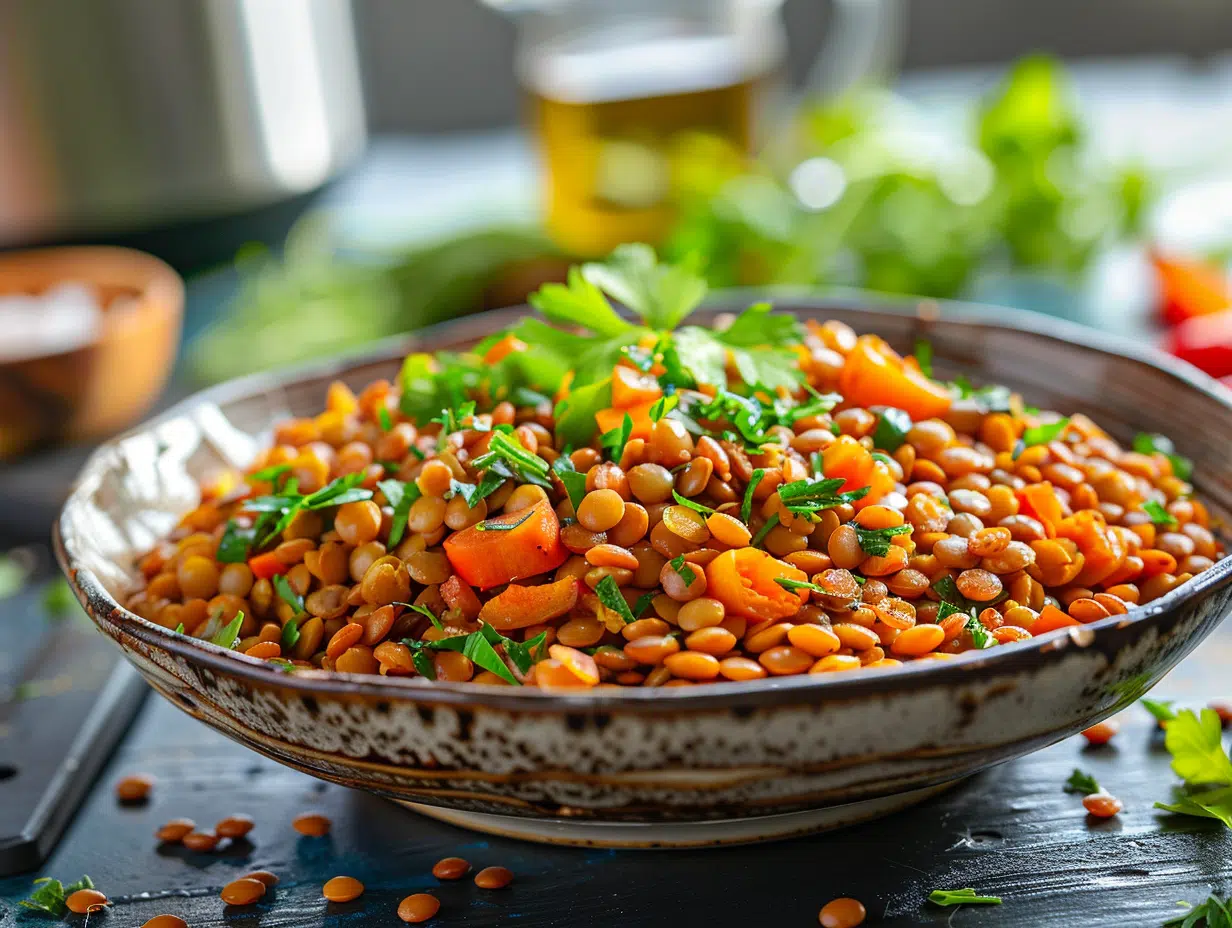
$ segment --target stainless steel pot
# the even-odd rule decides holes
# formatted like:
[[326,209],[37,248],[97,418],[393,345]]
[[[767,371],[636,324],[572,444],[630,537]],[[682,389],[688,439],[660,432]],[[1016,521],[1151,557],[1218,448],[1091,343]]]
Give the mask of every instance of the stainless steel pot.
[[0,0],[0,246],[56,238],[121,234],[172,223],[216,217],[266,206],[319,187],[361,151],[366,135],[350,0]]

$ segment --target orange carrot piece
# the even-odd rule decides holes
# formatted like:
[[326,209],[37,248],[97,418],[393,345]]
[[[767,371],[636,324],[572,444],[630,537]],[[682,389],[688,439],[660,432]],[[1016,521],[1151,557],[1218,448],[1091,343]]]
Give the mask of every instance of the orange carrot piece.
[[786,618],[793,615],[807,602],[808,593],[805,589],[787,590],[775,581],[779,578],[806,581],[808,576],[795,566],[779,560],[761,549],[746,547],[723,552],[706,566],[707,595],[722,601],[728,614],[761,620]]
[[491,519],[455,533],[445,540],[444,549],[457,575],[470,585],[484,589],[554,570],[567,559],[568,553],[559,540],[559,519],[547,500],[542,500],[528,511],[523,510]]
[[483,605],[479,613],[479,618],[499,631],[507,631],[544,623],[566,614],[577,604],[579,593],[577,581],[572,578],[565,578],[555,582],[532,587],[528,586],[511,585]]
[[255,577],[268,580],[277,575],[287,573],[290,567],[284,563],[271,551],[251,558],[247,561],[249,567]]
[[1160,292],[1160,313],[1168,325],[1177,325],[1192,317],[1211,314],[1232,308],[1232,281],[1221,267],[1213,263],[1169,257],[1153,251],[1150,259],[1155,270]]
[[857,510],[877,502],[894,488],[894,480],[885,464],[874,459],[869,451],[851,436],[841,435],[822,452],[823,470],[827,478],[844,478],[845,482],[839,488],[838,492],[848,492],[869,486],[869,493],[854,504]]
[[1081,623],[1054,606],[1046,604],[1041,612],[1039,617],[1032,625],[1030,630],[1033,635],[1039,635],[1060,628],[1080,625]]
[[662,396],[662,391],[655,377],[624,365],[619,365],[614,368],[612,380],[612,406],[618,409],[629,409],[636,406],[654,402]]
[[893,406],[904,410],[915,420],[940,417],[950,408],[952,398],[948,389],[923,375],[915,365],[906,363],[885,341],[873,334],[860,337],[846,359],[839,381],[839,388],[848,403],[860,406]]
[[621,427],[626,414],[630,416],[632,424],[631,438],[649,438],[654,425],[648,413],[654,401],[650,401],[627,409],[613,407],[599,410],[596,414],[596,421],[600,433],[608,432]]
[[1050,482],[1030,484],[1018,491],[1021,512],[1038,520],[1043,526],[1049,539],[1056,537],[1058,525],[1064,517],[1060,502]]
[[510,333],[489,347],[483,356],[486,364],[496,364],[512,353],[526,350],[528,345]]

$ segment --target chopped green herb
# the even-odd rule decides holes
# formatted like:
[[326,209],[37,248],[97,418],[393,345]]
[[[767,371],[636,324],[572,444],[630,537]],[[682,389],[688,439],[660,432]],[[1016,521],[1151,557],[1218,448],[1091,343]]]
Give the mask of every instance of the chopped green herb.
[[1173,475],[1184,481],[1189,481],[1192,476],[1193,462],[1188,458],[1177,453],[1171,440],[1164,435],[1149,433],[1138,433],[1134,438],[1132,447],[1135,452],[1147,454],[1161,453],[1168,457],[1172,466]]
[[651,605],[656,595],[658,595],[658,591],[651,590],[641,595],[632,608],[632,614],[635,620],[640,618]]
[[932,377],[933,369],[932,361],[933,355],[933,350],[930,342],[922,338],[917,338],[914,347],[914,356],[921,372],[927,377]]
[[521,682],[516,678],[481,630],[468,636],[462,653],[480,667],[495,674],[510,683],[518,686]]
[[677,491],[673,489],[673,497],[677,503],[705,516],[715,514],[716,510],[683,496]]
[[238,611],[235,617],[211,639],[212,643],[228,650],[234,649],[238,645],[240,631],[244,618],[244,611]]
[[393,426],[392,419],[389,410],[383,405],[378,408],[378,420],[380,427],[383,432],[389,432]]
[[600,445],[607,453],[609,460],[620,462],[625,447],[629,440],[632,432],[633,422],[630,414],[626,412],[620,426],[603,434],[600,439]]
[[1075,768],[1063,787],[1064,791],[1068,793],[1075,793],[1082,796],[1092,795],[1100,792],[1100,787],[1097,781],[1089,774]]
[[969,904],[990,904],[997,905],[1002,904],[1002,898],[994,896],[979,896],[974,889],[970,888],[956,890],[933,890],[928,897],[928,901],[940,906],[945,906]]
[[419,674],[427,679],[435,681],[436,677],[434,663],[431,657],[425,650],[418,648],[412,648],[412,660],[415,667]]
[[994,640],[973,609],[965,624],[965,629],[970,633],[974,647],[978,649],[985,649],[993,645]]
[[759,531],[753,537],[750,542],[750,546],[755,548],[759,547],[761,543],[769,532],[778,525],[780,521],[778,513],[773,513]]
[[[586,475],[576,471],[566,455],[561,455],[553,464],[553,469],[557,474],[565,488],[566,492],[575,512],[586,495]],[[563,460],[568,464],[568,469],[559,466]]]
[[908,434],[913,425],[912,419],[905,411],[895,408],[887,408],[881,414],[873,438],[874,447],[892,453],[904,444]]
[[174,630],[174,633],[179,634],[185,634],[185,625],[181,622],[179,622]]
[[575,388],[571,388],[566,396],[558,402],[554,410],[556,422],[556,434],[561,441],[579,445],[587,443],[592,439],[596,430],[596,416],[600,409],[611,407],[611,381],[609,377],[598,382]]
[[1175,528],[1179,525],[1177,519],[1165,509],[1163,505],[1156,500],[1152,499],[1144,502],[1142,508],[1150,518],[1153,524],[1166,526],[1171,528]]
[[49,583],[43,595],[43,605],[48,614],[57,618],[61,618],[71,613],[80,606],[67,581],[63,577],[59,577]]
[[256,536],[256,526],[243,528],[236,519],[229,519],[226,525],[216,551],[216,560],[221,563],[243,563],[247,560],[249,552]]
[[294,647],[300,639],[300,632],[299,628],[300,618],[294,617],[283,626],[281,638],[281,644],[282,648],[288,650]]
[[550,470],[547,461],[526,449],[514,435],[500,431],[494,431],[490,439],[487,452],[474,460],[472,465],[478,470],[484,470],[501,461],[524,481],[546,486],[550,486],[546,479]]
[[280,598],[290,606],[296,615],[304,613],[304,599],[292,587],[284,574],[276,574],[272,579],[272,583]]
[[877,529],[868,529],[857,524],[856,529],[858,544],[863,551],[870,555],[883,557],[887,555],[892,544],[891,540],[894,536],[911,534],[913,528],[907,524]]
[[283,463],[264,468],[250,474],[247,479],[250,484],[254,482],[275,482],[278,478],[287,473],[291,470],[291,465]]
[[386,547],[390,551],[399,544],[404,534],[411,506],[422,495],[416,483],[388,479],[377,482],[377,486],[393,509],[389,534]]
[[751,513],[754,493],[757,487],[765,473],[765,469],[758,468],[753,470],[750,476],[743,500],[740,512],[740,519],[747,525],[751,517]]
[[1012,394],[1008,387],[1001,385],[990,385],[970,391],[969,397],[975,400],[980,411],[984,413],[1007,412],[1012,412]]
[[248,500],[243,507],[250,511],[277,514],[277,520],[271,529],[255,543],[259,547],[283,531],[291,522],[297,513],[304,510],[313,511],[352,502],[370,499],[372,492],[359,486],[368,475],[362,471],[340,477],[321,489],[311,494],[303,495],[293,491],[289,483],[280,493]]
[[807,478],[780,486],[778,491],[780,500],[788,511],[797,514],[807,514],[857,501],[868,494],[870,487],[863,487],[856,490],[844,492],[836,492],[845,482],[845,478],[823,478],[813,479]]
[[669,561],[669,564],[687,586],[691,586],[696,579],[696,574],[692,568],[688,565],[683,554]]
[[1139,701],[1145,709],[1158,721],[1163,722],[1169,722],[1176,718],[1176,712],[1173,708],[1173,701],[1169,700],[1154,700],[1143,698]]
[[1221,723],[1218,715],[1212,709],[1202,709],[1199,715],[1190,710],[1180,710],[1166,728],[1165,744],[1172,757],[1172,770],[1190,785],[1206,785],[1215,784],[1232,786],[1232,761],[1221,745]]
[[521,517],[512,522],[502,522],[495,520],[488,520],[477,523],[475,527],[477,531],[483,532],[492,531],[510,531],[518,527],[527,521],[534,513],[534,507],[527,507]]
[[443,626],[435,614],[426,605],[403,602],[395,602],[391,604],[403,606],[428,618],[434,627],[439,630],[443,630]]
[[826,594],[829,592],[815,583],[779,577],[774,581],[788,591],[794,591],[800,589],[806,589],[812,592]]
[[1177,903],[1188,908],[1187,913],[1164,923],[1163,928],[1232,928],[1232,899],[1221,900],[1213,894],[1196,907],[1184,902]]
[[634,621],[634,617],[615,580],[610,576],[604,576],[595,587],[595,592],[601,603],[621,617],[625,624]]
[[[618,246],[603,263],[586,263],[580,273],[587,282],[621,303],[639,316],[653,329],[673,329],[700,304],[708,289],[705,280],[685,264],[662,264],[658,262],[653,248],[646,244],[632,243]],[[595,328],[588,320],[576,320],[580,324]]]
[[661,419],[670,411],[676,407],[679,401],[679,397],[673,393],[661,397],[652,404],[649,410],[649,417],[652,422],[657,422]]
[[1068,417],[1064,417],[1056,421],[1043,424],[1026,429],[1023,433],[1020,440],[1024,447],[1028,447],[1046,444],[1059,438],[1068,426],[1070,421]]
[[77,881],[66,886],[56,879],[42,878],[33,881],[35,888],[28,898],[19,902],[22,907],[44,912],[59,918],[64,916],[67,912],[65,901],[71,894],[84,889],[94,889],[94,883],[87,874]]

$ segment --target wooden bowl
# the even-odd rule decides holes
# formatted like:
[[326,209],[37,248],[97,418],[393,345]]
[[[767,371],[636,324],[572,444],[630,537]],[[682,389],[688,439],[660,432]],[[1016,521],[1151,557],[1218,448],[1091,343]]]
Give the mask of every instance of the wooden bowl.
[[[633,847],[687,846],[760,840],[845,824],[904,807],[978,770],[1053,743],[1123,708],[1141,696],[1214,628],[1232,606],[1232,557],[1130,614],[941,662],[921,662],[886,671],[815,675],[669,689],[633,689],[582,694],[310,671],[288,672],[175,633],[139,618],[118,604],[135,575],[133,556],[148,549],[197,499],[195,478],[247,463],[274,421],[319,410],[329,381],[339,377],[357,389],[376,377],[394,377],[407,350],[457,349],[516,319],[519,309],[461,320],[375,347],[368,355],[273,375],[258,375],[212,389],[98,450],[80,477],[58,523],[57,556],[86,609],[158,691],[197,718],[269,757],[325,779],[390,796],[437,817],[473,828],[541,841]],[[1093,331],[1034,315],[945,304],[938,320],[918,319],[913,306],[797,299],[778,302],[801,317],[837,318],[909,350],[918,336],[932,340],[937,374],[1006,383],[1040,406],[1087,413],[1124,441],[1140,430],[1167,432],[1195,462],[1198,491],[1223,519],[1232,508],[1232,394],[1186,365]]]
[[[61,282],[78,282],[93,288],[103,312],[99,338],[74,350],[0,363],[0,459],[12,457],[38,444],[61,439],[76,440],[105,436],[133,423],[149,410],[166,382],[175,359],[184,304],[184,286],[178,275],[162,261],[141,252],[115,247],[67,247],[0,254],[0,295],[41,293]],[[120,306],[111,306],[117,297],[131,297]]]

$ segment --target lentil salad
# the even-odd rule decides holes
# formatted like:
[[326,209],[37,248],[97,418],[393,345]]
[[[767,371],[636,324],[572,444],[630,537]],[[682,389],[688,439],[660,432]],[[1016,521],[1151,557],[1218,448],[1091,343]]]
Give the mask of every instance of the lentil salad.
[[[625,246],[606,262],[572,270],[567,284],[546,284],[532,299],[537,315],[459,355],[408,356],[397,384],[378,380],[357,394],[341,383],[331,385],[320,416],[283,422],[246,474],[226,474],[202,489],[202,503],[138,563],[144,582],[126,604],[146,620],[284,667],[542,687],[668,686],[899,666],[907,660],[940,660],[1119,614],[1168,592],[1225,556],[1205,507],[1191,492],[1189,465],[1162,435],[1141,435],[1125,449],[1087,417],[1034,410],[1006,388],[933,379],[926,344],[902,357],[882,340],[833,321],[803,323],[760,303],[710,329],[680,325],[705,292],[687,268],[658,265],[645,247]],[[614,311],[609,296],[636,314],[637,323]]]

